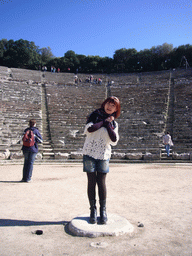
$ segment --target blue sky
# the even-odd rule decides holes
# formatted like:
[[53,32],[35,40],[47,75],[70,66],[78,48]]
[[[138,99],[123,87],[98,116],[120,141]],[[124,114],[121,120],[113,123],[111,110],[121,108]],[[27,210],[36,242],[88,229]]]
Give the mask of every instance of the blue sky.
[[0,0],[0,39],[15,40],[22,39],[32,41],[41,48],[49,46],[56,57],[62,57],[69,50],[73,50],[76,54],[91,55],[98,55],[101,57],[112,57],[116,50],[123,48],[134,48],[138,51],[146,49],[166,43],[171,44],[175,47],[187,44],[192,44],[192,29],[191,25],[192,9],[192,0],[186,0],[108,0],[34,0]]

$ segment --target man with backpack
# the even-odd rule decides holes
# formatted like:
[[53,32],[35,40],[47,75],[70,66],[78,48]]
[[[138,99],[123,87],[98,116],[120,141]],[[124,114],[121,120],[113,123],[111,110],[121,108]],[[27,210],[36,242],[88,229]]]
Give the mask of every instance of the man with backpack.
[[38,152],[38,143],[42,143],[42,137],[38,129],[37,127],[36,129],[36,121],[35,119],[31,119],[29,122],[29,127],[24,130],[23,137],[23,144],[22,149],[24,157],[23,175],[22,182],[30,182],[31,180],[33,168],[33,164],[35,160],[35,158]]

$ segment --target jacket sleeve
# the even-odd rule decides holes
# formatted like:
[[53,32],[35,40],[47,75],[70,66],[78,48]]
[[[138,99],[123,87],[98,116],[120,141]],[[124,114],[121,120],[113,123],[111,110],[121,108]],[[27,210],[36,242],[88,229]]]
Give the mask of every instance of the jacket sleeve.
[[108,132],[110,138],[112,142],[116,142],[117,138],[116,134],[113,128],[112,127],[111,123],[110,122],[106,122],[106,125],[105,126]]
[[118,128],[118,124],[119,123],[115,122],[115,128],[113,128],[115,129],[111,128],[114,134],[115,134],[116,139],[114,142],[111,138],[109,134],[109,136],[111,140],[111,143],[109,143],[113,146],[116,146],[119,140]]
[[88,132],[92,133],[90,132],[94,132],[101,128],[103,125],[103,121],[102,121],[98,123],[96,123],[94,124],[87,129],[88,131]]
[[35,138],[36,142],[41,143],[43,142],[43,139],[39,131],[37,130],[36,129]]

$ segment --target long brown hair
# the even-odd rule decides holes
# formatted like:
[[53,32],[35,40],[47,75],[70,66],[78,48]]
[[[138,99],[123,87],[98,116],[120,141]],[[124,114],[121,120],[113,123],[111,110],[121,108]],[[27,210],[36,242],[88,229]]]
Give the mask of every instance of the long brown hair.
[[116,108],[117,108],[116,112],[113,113],[114,118],[118,118],[120,115],[121,108],[120,106],[120,102],[118,98],[114,96],[112,96],[108,97],[101,105],[101,108],[104,109],[104,107],[107,102],[115,104]]

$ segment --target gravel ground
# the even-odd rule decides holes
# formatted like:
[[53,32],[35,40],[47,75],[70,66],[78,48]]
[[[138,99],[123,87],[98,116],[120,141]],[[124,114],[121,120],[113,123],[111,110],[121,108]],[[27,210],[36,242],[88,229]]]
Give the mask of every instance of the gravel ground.
[[[59,164],[41,164],[35,162],[32,183],[20,183],[22,172],[22,163],[12,164],[6,164],[0,163],[0,170],[0,210],[0,255],[5,256],[24,255],[34,256],[65,255],[134,255],[183,255],[192,255],[192,185],[192,164],[171,163],[159,164],[110,164],[110,172],[107,176],[107,212],[120,215],[128,220],[134,227],[134,233],[115,237],[103,237],[93,238],[73,236],[68,230],[68,224],[74,217],[84,214],[89,214],[89,206],[86,191],[87,182],[86,174],[82,172],[82,164],[71,164],[67,163]],[[37,230],[43,230],[43,235],[35,234]]]

